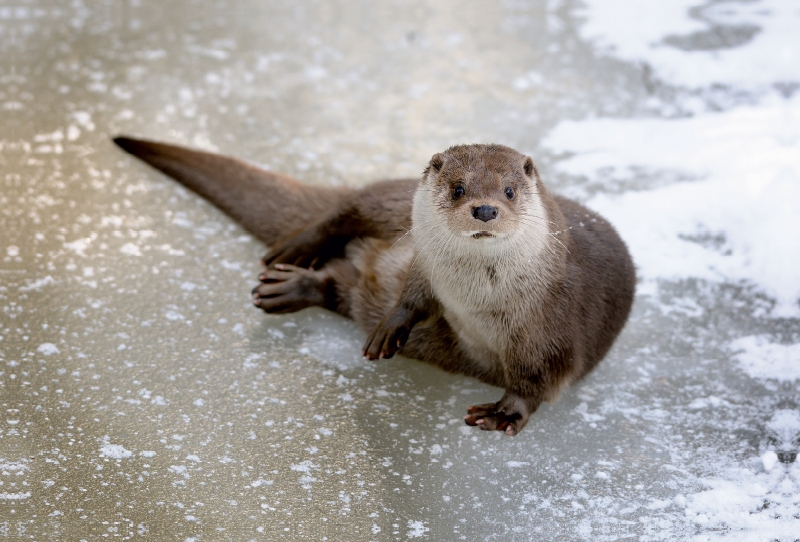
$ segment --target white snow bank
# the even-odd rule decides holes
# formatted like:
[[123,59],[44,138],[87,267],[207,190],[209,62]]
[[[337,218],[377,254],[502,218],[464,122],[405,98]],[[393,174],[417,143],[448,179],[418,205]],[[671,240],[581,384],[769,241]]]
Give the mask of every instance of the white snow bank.
[[[747,90],[759,90],[778,82],[800,81],[800,5],[794,0],[764,0],[752,2],[701,2],[697,0],[686,0],[649,2],[638,0],[584,0],[585,7],[577,13],[587,18],[580,31],[583,38],[595,44],[599,49],[622,59],[636,62],[647,61],[652,67],[657,77],[671,84],[692,87],[707,87],[714,84],[730,85]],[[695,41],[694,49],[687,37]]]
[[565,172],[595,178],[599,176],[620,181],[633,179],[644,170],[652,175],[698,178],[651,190],[599,195],[587,202],[615,225],[631,249],[640,274],[646,279],[698,277],[703,279],[756,282],[777,304],[771,316],[800,317],[800,285],[795,259],[800,252],[800,211],[800,94],[789,101],[774,95],[758,106],[742,106],[729,111],[679,119],[617,119],[605,118],[562,122],[545,138],[544,145],[557,153],[577,153],[556,165]]

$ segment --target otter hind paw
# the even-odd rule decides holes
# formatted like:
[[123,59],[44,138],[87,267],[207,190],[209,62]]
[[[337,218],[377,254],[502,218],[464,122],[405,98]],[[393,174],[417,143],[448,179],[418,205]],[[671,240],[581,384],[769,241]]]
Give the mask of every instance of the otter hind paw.
[[330,239],[320,235],[314,228],[303,230],[296,234],[276,243],[262,259],[262,264],[269,267],[278,264],[289,264],[301,267],[318,269],[338,253],[343,251],[343,247],[346,243],[339,239]]
[[278,264],[266,269],[259,278],[262,282],[252,290],[253,301],[254,305],[269,313],[279,314],[295,312],[305,308],[324,304],[325,299],[324,284],[315,271],[286,264]]

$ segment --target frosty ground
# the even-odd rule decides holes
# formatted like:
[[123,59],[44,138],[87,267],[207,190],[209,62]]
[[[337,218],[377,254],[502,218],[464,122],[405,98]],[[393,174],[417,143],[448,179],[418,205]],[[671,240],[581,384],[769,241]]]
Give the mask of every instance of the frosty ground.
[[[793,257],[800,252],[800,127],[800,9],[790,0],[640,2],[633,0],[455,2],[384,4],[261,2],[241,1],[196,7],[192,2],[125,2],[85,5],[38,1],[0,8],[0,173],[1,177],[0,396],[6,415],[0,446],[0,533],[21,539],[135,538],[212,540],[285,539],[576,540],[795,540],[800,529],[800,282]],[[460,421],[467,405],[499,399],[501,390],[406,359],[369,363],[359,357],[362,335],[352,323],[320,310],[270,317],[251,308],[249,297],[265,248],[201,199],[117,152],[108,139],[119,132],[177,142],[241,157],[316,184],[361,184],[380,178],[418,175],[432,154],[459,142],[499,142],[533,155],[550,189],[581,200],[614,222],[632,250],[640,279],[632,318],[610,355],[593,374],[537,413],[518,438],[479,432]]]

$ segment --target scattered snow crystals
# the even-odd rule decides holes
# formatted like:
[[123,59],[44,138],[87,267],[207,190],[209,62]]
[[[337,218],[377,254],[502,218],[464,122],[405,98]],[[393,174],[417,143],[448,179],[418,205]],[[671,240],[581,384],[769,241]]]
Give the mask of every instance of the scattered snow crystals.
[[25,292],[31,291],[42,290],[46,286],[50,286],[56,284],[55,278],[54,280],[52,276],[48,275],[47,276],[30,282],[25,286],[19,287],[20,291]]
[[710,396],[705,398],[699,398],[692,401],[688,406],[691,409],[700,409],[709,407],[714,408],[724,405],[728,404],[727,401],[721,399],[715,396]]
[[43,355],[48,356],[55,354],[60,353],[59,349],[55,345],[51,343],[42,343],[36,350]]
[[317,478],[310,475],[309,473],[313,470],[319,469],[319,465],[312,463],[309,459],[298,464],[291,464],[290,469],[294,471],[306,473],[298,479],[298,483],[305,489],[311,489],[311,484],[317,481]]
[[86,239],[79,239],[75,241],[70,243],[65,243],[64,246],[66,248],[73,251],[80,256],[85,256],[84,252],[88,248],[89,244]]
[[416,521],[408,520],[408,527],[407,538],[419,538],[425,535],[430,529],[424,525],[423,521]]
[[131,457],[133,453],[122,446],[114,444],[107,443],[101,446],[100,451],[101,456],[111,459],[123,459]]
[[185,320],[185,317],[180,313],[176,311],[170,310],[169,310],[165,312],[165,316],[168,320],[172,321],[176,321]]
[[800,441],[800,413],[796,410],[781,409],[776,412],[767,424],[767,428],[776,438],[779,444],[792,447],[794,443]]
[[[183,539],[248,539],[280,527],[285,538],[374,539],[631,540],[653,541],[796,540],[800,499],[800,284],[797,264],[800,224],[800,11],[796,0],[595,0],[497,3],[489,13],[481,3],[460,3],[455,19],[445,9],[420,33],[416,9],[376,8],[356,13],[365,26],[394,16],[398,27],[384,35],[303,31],[329,27],[330,10],[305,10],[301,18],[271,8],[242,10],[252,17],[215,27],[224,10],[210,3],[191,17],[173,16],[169,30],[197,38],[162,44],[159,13],[131,5],[129,21],[154,40],[141,52],[125,36],[109,42],[101,29],[120,26],[74,3],[45,0],[59,9],[37,18],[28,6],[0,14],[0,43],[17,38],[24,58],[29,43],[67,71],[53,90],[46,72],[10,73],[3,105],[30,111],[0,139],[0,162],[10,166],[10,193],[12,228],[0,255],[8,265],[0,284],[0,379],[11,394],[0,423],[0,502],[15,519],[32,539],[52,539],[49,520],[67,520],[76,508],[109,537],[164,536],[147,518],[171,517]],[[317,308],[290,315],[257,315],[246,296],[262,246],[200,198],[109,147],[107,133],[142,129],[153,137],[272,161],[271,169],[298,173],[311,183],[359,185],[364,179],[418,172],[419,149],[481,137],[498,138],[540,157],[550,187],[578,198],[610,219],[632,249],[640,279],[632,319],[605,361],[555,403],[543,405],[518,437],[480,432],[460,420],[466,406],[500,399],[498,390],[408,359],[372,364],[360,356],[364,333],[353,323]],[[449,121],[420,136],[423,123],[402,114],[389,131],[355,114],[369,102],[379,118],[410,96]],[[318,101],[312,126],[299,126],[296,112]],[[448,61],[434,68],[414,61],[422,49]],[[433,72],[448,78],[444,95],[430,83]],[[82,35],[73,19],[85,18],[92,35]],[[275,17],[280,39],[262,30]],[[30,29],[9,34],[23,14]],[[187,51],[192,55],[192,73],[180,69]],[[109,45],[98,61],[90,44]],[[458,124],[460,106],[475,112]],[[413,82],[399,66],[415,66]],[[156,97],[151,107],[141,107],[141,97]],[[86,97],[86,86],[107,91]]]
[[27,460],[15,460],[11,461],[0,458],[0,474],[6,475],[12,473],[16,475],[20,475],[27,471],[30,471]]
[[120,252],[132,256],[140,256],[142,255],[141,251],[138,246],[132,243],[126,243],[120,248]]
[[291,470],[295,471],[308,473],[313,469],[318,469],[319,465],[313,464],[309,459],[298,464],[291,464],[290,466]]
[[752,536],[757,535],[757,540],[793,540],[797,533],[795,500],[800,488],[795,481],[800,473],[797,463],[780,468],[770,452],[760,458],[765,471],[757,474],[745,469],[731,469],[724,478],[704,480],[709,489],[688,497],[686,513],[697,523],[704,525],[706,532],[736,530],[744,536],[739,540],[750,540]]

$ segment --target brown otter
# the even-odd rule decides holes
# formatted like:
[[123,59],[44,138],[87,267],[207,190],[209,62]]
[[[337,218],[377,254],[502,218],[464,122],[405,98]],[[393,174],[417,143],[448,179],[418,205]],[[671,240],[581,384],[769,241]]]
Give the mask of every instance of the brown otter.
[[465,422],[512,435],[522,429],[542,401],[553,401],[564,386],[584,376],[603,358],[627,320],[635,289],[635,270],[626,246],[608,221],[572,200],[547,194],[532,159],[501,145],[462,145],[433,156],[421,179],[384,181],[358,189],[307,186],[283,175],[273,174],[230,158],[174,146],[117,137],[115,143],[209,199],[273,249],[263,259],[267,266],[253,292],[254,304],[267,312],[280,313],[320,305],[354,319],[369,335],[363,351],[369,359],[388,358],[397,353],[432,363],[446,370],[469,375],[507,390],[499,402],[469,407]]

